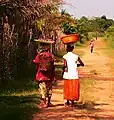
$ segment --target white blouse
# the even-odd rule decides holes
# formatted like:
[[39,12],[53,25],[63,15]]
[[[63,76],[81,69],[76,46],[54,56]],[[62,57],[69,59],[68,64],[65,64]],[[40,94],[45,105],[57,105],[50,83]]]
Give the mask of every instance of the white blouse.
[[75,54],[71,52],[68,52],[68,53],[63,56],[63,57],[67,62],[68,72],[64,72],[63,77],[65,79],[79,79],[77,67],[78,55]]

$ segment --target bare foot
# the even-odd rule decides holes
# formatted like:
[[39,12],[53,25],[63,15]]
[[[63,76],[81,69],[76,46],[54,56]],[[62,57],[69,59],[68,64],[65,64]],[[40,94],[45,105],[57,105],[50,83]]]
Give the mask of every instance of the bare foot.
[[53,107],[55,106],[51,103],[48,103],[48,107]]
[[49,106],[45,103],[43,102],[45,101],[41,101],[39,105],[37,106],[40,108],[47,108]]

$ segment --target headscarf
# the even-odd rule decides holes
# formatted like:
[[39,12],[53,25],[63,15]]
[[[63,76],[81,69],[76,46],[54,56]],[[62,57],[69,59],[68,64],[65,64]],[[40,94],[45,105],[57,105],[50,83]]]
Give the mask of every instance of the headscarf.
[[50,45],[45,43],[41,43],[40,45],[41,45],[40,49],[41,53],[43,51],[48,51],[50,49]]

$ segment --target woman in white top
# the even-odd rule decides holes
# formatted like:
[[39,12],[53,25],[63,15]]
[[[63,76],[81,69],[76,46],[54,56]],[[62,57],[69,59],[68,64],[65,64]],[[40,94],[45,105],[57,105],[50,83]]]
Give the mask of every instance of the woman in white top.
[[[77,55],[72,52],[74,48],[72,45],[67,45],[67,55],[66,53],[63,57],[64,61],[63,71],[64,87],[64,99],[67,100],[66,104],[64,105],[70,105],[69,101],[73,102],[72,103],[72,107],[74,104],[75,99],[77,102],[79,99],[80,87],[80,83],[78,73],[77,67],[82,66],[84,66],[84,64],[81,60],[78,55]],[[79,65],[78,63],[79,61]]]

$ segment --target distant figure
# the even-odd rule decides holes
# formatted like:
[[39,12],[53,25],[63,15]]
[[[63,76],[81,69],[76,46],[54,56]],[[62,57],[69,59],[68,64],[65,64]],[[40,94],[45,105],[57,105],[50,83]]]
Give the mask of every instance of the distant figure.
[[[36,80],[38,83],[39,90],[39,94],[41,95],[40,103],[39,107],[42,108],[42,107],[45,108],[51,106],[51,102],[52,90],[52,84],[54,80],[54,75],[55,71],[54,64],[55,59],[52,53],[49,52],[49,45],[45,44],[43,44],[42,47],[42,49],[38,54],[33,62],[37,64],[37,68],[38,68],[36,76]],[[47,99],[49,100],[46,100]]]
[[92,54],[93,52],[94,44],[94,40],[91,40],[90,44],[90,48]]
[[[67,55],[66,53],[63,57],[64,61],[63,71],[64,87],[64,99],[68,101],[65,104],[65,106],[69,106],[70,104],[70,100],[71,102],[71,106],[74,106],[74,102],[75,100],[77,101],[79,100],[80,92],[80,82],[78,72],[77,67],[82,66],[84,66],[84,64],[78,55],[73,53],[72,50],[73,52],[74,47],[70,45],[67,45]],[[79,61],[79,65],[78,63]]]

